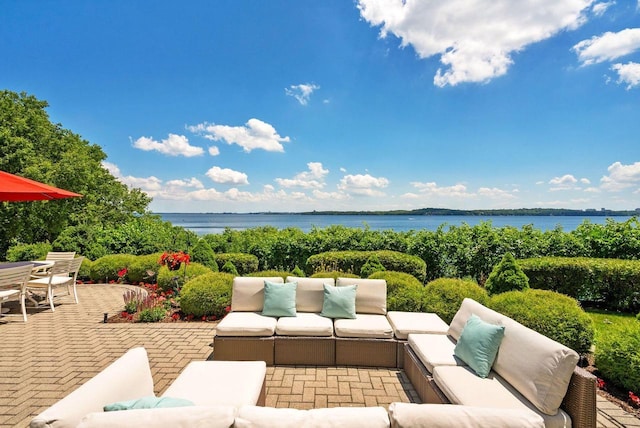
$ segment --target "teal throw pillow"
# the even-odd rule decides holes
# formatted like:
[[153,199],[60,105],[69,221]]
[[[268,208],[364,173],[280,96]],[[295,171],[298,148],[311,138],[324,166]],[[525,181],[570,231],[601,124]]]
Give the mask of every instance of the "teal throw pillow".
[[114,411],[140,409],[162,408],[173,407],[195,406],[193,402],[189,400],[177,398],[148,396],[139,399],[117,402],[105,405],[103,409],[105,412]]
[[264,303],[262,315],[277,317],[296,317],[296,292],[297,284],[296,282],[281,284],[265,281],[264,294]]
[[356,319],[356,295],[357,285],[341,286],[338,287],[326,284],[324,284],[324,293],[323,308],[320,315],[329,318],[337,318]]
[[455,347],[454,354],[474,370],[479,377],[486,378],[490,371],[493,364],[504,335],[505,327],[491,324],[485,322],[475,315],[472,314],[467,321],[462,331],[459,339]]

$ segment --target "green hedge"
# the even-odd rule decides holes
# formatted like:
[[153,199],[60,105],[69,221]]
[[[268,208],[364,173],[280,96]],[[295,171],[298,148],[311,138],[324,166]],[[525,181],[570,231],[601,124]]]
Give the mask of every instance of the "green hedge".
[[552,291],[529,289],[522,291],[512,291],[492,296],[489,301],[488,306],[495,310],[544,335],[582,354],[589,352],[594,339],[594,328],[593,321],[582,309],[575,299]]
[[179,289],[188,281],[199,276],[212,272],[209,268],[198,263],[190,263],[186,265],[183,264],[179,270],[173,271],[169,270],[165,265],[161,267],[158,272],[157,279],[158,287],[163,291],[173,290],[176,291],[176,287]]
[[635,313],[640,309],[640,260],[626,260],[591,258],[569,258],[543,257],[521,260],[517,262],[529,279],[530,287],[555,291],[575,298],[587,305],[593,305],[607,309]]
[[127,275],[127,280],[132,284],[138,284],[141,282],[155,282],[159,271],[161,267],[158,263],[162,253],[148,254],[150,255],[136,256],[129,265]]
[[360,278],[360,276],[355,274],[339,271],[319,271],[321,272],[317,272],[310,276],[312,278],[333,278],[336,282],[338,277],[347,278]]
[[293,274],[289,272],[273,270],[267,270],[263,271],[253,272],[246,275],[246,276],[253,277],[279,277],[284,278],[282,279],[286,281],[287,276],[293,276]]
[[92,263],[90,273],[90,279],[95,282],[108,282],[112,280],[118,280],[118,272],[125,268],[129,267],[131,263],[135,260],[136,256],[128,254],[119,254],[117,255],[109,255],[101,257]]
[[79,270],[78,273],[77,279],[85,281],[90,279],[91,268],[93,264],[93,263],[89,258],[85,257],[83,260]]
[[421,282],[413,276],[407,273],[390,271],[378,271],[369,276],[370,279],[384,279],[387,284],[387,311],[419,312],[421,309],[421,296],[424,288]]
[[242,253],[219,253],[215,254],[215,261],[222,271],[222,267],[228,262],[231,262],[237,270],[239,275],[246,275],[252,272],[258,271],[258,259],[255,255]]
[[432,312],[437,314],[449,325],[459,308],[464,298],[470,298],[482,304],[486,304],[488,297],[486,290],[478,285],[475,281],[467,279],[440,278],[430,282],[426,285],[422,293],[421,312]]
[[386,270],[408,273],[422,281],[426,276],[426,263],[418,257],[394,251],[381,250],[379,251],[331,251],[318,254],[312,256],[307,259],[307,266],[312,272],[329,271],[337,270],[356,274],[361,272],[362,268],[372,256],[376,256]]
[[52,251],[52,246],[48,243],[37,243],[35,244],[17,244],[9,248],[6,255],[6,259],[11,262],[43,260],[49,251]]
[[180,293],[180,304],[182,312],[188,315],[191,314],[197,317],[213,315],[221,319],[226,313],[226,307],[231,305],[232,285],[234,276],[230,274],[219,272],[211,272],[192,279],[185,284]]

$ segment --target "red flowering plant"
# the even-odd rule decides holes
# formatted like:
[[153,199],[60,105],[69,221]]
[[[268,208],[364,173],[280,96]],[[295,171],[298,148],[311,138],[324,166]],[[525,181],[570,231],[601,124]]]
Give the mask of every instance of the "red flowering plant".
[[178,270],[182,263],[189,264],[190,260],[190,255],[181,251],[177,252],[164,252],[161,256],[158,262],[161,265],[166,265],[169,270]]
[[633,407],[638,408],[640,407],[640,397],[639,397],[631,391],[629,391],[629,402]]

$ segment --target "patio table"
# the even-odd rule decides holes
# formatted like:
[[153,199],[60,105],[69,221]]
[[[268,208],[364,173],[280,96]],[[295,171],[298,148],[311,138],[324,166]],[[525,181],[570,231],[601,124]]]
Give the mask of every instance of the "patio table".
[[[50,261],[20,261],[18,262],[4,262],[0,263],[0,269],[5,269],[24,266],[29,265],[33,265],[32,274],[41,274],[49,268],[55,264]],[[8,308],[2,308],[2,313],[10,312]],[[31,296],[28,295],[27,298],[35,303],[36,303]]]

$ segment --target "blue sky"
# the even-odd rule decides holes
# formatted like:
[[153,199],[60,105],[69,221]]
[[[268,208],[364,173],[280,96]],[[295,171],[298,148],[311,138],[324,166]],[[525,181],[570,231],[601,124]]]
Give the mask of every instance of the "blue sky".
[[0,16],[0,87],[19,92],[24,91],[48,101],[51,119],[103,148],[108,156],[104,165],[125,184],[142,189],[154,198],[150,208],[157,212],[227,212],[406,209],[437,207],[470,209],[539,207],[633,209],[640,207],[640,1],[542,0],[419,1],[415,0],[234,1],[125,1],[93,2],[71,1],[3,1]]

